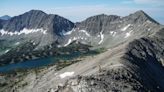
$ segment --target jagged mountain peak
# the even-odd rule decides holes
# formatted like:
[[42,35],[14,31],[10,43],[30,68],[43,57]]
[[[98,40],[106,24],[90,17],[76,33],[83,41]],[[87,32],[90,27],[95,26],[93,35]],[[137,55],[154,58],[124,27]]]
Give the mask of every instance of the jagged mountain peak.
[[134,16],[142,18],[140,17],[145,18],[151,19],[149,18],[151,17],[147,15],[149,14],[146,14],[143,10],[139,10],[139,11],[134,12],[136,13],[130,14],[130,16]]
[[19,15],[22,16],[28,15],[26,16],[31,17],[29,15],[33,16],[33,15],[37,16],[38,15],[48,15],[46,13],[40,10],[30,10],[30,11],[23,13],[25,14]]
[[[65,18],[58,15],[52,14],[47,14],[44,12],[40,10],[31,10],[29,11],[24,13],[24,14],[17,16],[14,17],[9,20],[4,24],[3,25],[3,29],[9,31],[19,31],[25,28],[32,29],[37,29],[41,28],[46,29],[49,31],[53,32],[65,30],[65,31],[72,30],[70,29],[74,26],[73,22],[70,21],[66,19]],[[58,26],[60,25],[63,25],[63,27]]]
[[34,10],[34,9],[27,12],[32,13],[37,13],[35,12],[40,13],[46,13],[41,10]]
[[[57,14],[47,14],[47,13],[45,13],[44,11],[41,10],[31,10],[23,14],[23,16],[24,14],[31,14],[31,15],[34,14],[34,15],[39,15],[40,14],[40,15],[46,15],[50,17],[54,17],[54,18],[63,18],[63,19],[67,19]],[[68,20],[68,19],[67,20]]]
[[[31,14],[31,15],[34,14],[34,15],[39,15],[40,14],[40,15],[46,15],[50,17],[54,17],[54,18],[63,18],[64,19],[67,19],[57,14],[47,14],[47,13],[45,13],[44,11],[41,10],[31,10],[21,15],[25,15],[25,14]],[[68,20],[68,19],[67,20]]]
[[134,14],[138,14],[147,15],[143,10],[139,10],[134,13]]
[[136,11],[136,12],[131,14],[128,16],[125,17],[129,20],[134,20],[134,22],[137,22],[142,23],[146,21],[149,21],[156,24],[160,24],[152,18],[146,13],[142,10],[140,10]]
[[[0,36],[3,36],[4,38],[9,37],[13,37],[13,35],[17,39],[21,37],[23,38],[30,39],[34,40],[36,44],[37,43],[40,42],[40,45],[46,45],[56,41],[60,36],[61,32],[65,32],[69,31],[74,27],[74,23],[65,18],[58,15],[52,14],[47,14],[42,11],[38,10],[30,10],[32,11],[25,12],[25,13],[18,16],[12,17],[11,19],[4,22],[2,21],[3,22],[2,25],[0,23],[0,28],[2,31],[1,33],[0,31]],[[34,34],[38,34],[36,35],[34,37]]]
[[112,22],[116,21],[119,21],[120,20],[120,16],[115,15],[111,15],[101,14],[100,15],[92,16],[81,22],[77,24],[77,26],[79,29],[86,30],[92,35],[94,35],[98,34],[102,31],[106,29],[105,27],[104,29],[105,25],[107,27],[108,24],[109,26]]

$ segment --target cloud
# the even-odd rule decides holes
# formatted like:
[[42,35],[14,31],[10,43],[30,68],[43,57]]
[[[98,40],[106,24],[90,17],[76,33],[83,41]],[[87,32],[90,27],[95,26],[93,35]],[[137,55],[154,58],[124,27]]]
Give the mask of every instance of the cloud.
[[143,5],[156,6],[154,7],[159,6],[164,6],[164,0],[123,0],[122,3],[123,4],[134,4],[134,3],[139,5]]
[[164,0],[134,0],[135,3],[142,4],[152,4],[158,6],[164,5]]

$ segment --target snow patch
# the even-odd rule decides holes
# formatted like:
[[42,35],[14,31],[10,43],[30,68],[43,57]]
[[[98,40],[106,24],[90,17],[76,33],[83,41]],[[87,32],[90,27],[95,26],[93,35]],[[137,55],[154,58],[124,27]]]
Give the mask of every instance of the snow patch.
[[9,49],[4,52],[6,53],[10,51],[10,50]]
[[73,34],[71,33],[75,31],[75,29],[70,30],[72,31],[65,32],[64,30],[63,35],[68,35]]
[[91,36],[90,35],[87,31],[83,30],[80,30],[80,32],[82,32],[86,34],[87,36]]
[[69,77],[74,75],[74,72],[66,72],[64,73],[63,73],[59,75],[61,79],[66,78],[64,77]]
[[110,31],[110,34],[113,36],[115,36],[117,32],[113,31]]
[[78,39],[79,38],[74,37],[73,40],[74,41]]
[[36,45],[36,43],[34,42],[31,44]]
[[128,34],[127,32],[125,38],[129,37],[130,35],[129,31]]
[[15,45],[19,45],[20,43],[21,42],[16,42]]
[[151,31],[150,27],[148,30],[149,31]]
[[76,37],[72,37],[74,38],[70,38],[66,44],[65,43],[64,47],[68,46],[71,42],[77,40],[78,39],[82,39],[82,40],[86,38]]
[[51,87],[50,92],[55,92],[54,89],[53,90]]
[[146,22],[150,24],[151,23],[153,23],[151,21],[147,20]]
[[58,48],[63,47],[61,45],[57,45]]
[[19,45],[20,43],[21,42],[17,42],[13,45]]
[[[73,32],[77,30],[73,29],[72,30],[67,32],[63,31],[62,34],[65,35],[69,35],[73,33]],[[90,35],[87,31],[83,30],[76,29],[80,31],[79,32],[85,33],[87,36],[91,36]]]
[[65,47],[69,45],[72,41],[70,38],[68,41],[64,46]]
[[126,38],[130,36],[132,31],[132,30],[129,32],[127,32],[124,38]]
[[120,67],[124,67],[124,65],[122,64],[116,64],[109,66],[109,68],[113,68]]
[[121,31],[126,31],[131,25],[132,24],[128,24],[128,25],[121,29]]
[[101,44],[102,43],[104,38],[104,33],[103,35],[101,30],[100,35],[100,39],[101,39],[98,44]]
[[28,34],[38,32],[43,32],[41,33],[46,34],[47,30],[41,29],[43,28],[39,29],[30,29],[24,28],[24,29],[18,32],[17,31],[13,32],[6,31],[3,29],[0,30],[0,34],[3,36],[4,35],[8,35],[12,36],[15,35]]

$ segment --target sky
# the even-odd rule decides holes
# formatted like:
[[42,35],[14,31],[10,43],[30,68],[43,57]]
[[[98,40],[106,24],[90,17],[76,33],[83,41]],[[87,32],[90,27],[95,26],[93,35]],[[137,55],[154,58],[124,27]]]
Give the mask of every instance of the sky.
[[41,10],[49,14],[57,14],[66,18],[74,22],[78,22],[84,20],[88,17],[96,15],[101,14],[113,15],[126,16],[139,10],[143,10],[144,11],[153,18],[157,21],[162,24],[164,24],[164,0],[0,0],[0,16],[7,15],[12,16],[16,16],[24,13],[29,11],[33,9],[37,10]]

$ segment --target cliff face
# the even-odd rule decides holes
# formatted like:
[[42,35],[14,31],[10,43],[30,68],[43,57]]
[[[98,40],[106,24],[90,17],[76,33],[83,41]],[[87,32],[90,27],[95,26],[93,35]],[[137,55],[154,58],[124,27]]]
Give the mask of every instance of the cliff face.
[[3,25],[3,29],[7,31],[12,31],[10,32],[18,31],[18,32],[22,30],[24,29],[22,28],[33,29],[37,29],[42,28],[48,30],[50,32],[54,32],[54,34],[58,34],[64,30],[66,31],[70,31],[74,26],[74,25],[75,24],[70,21],[64,18],[57,15],[49,14],[47,14],[39,10],[32,10],[30,11],[25,13],[21,15],[14,17],[9,20]]
[[19,42],[32,41],[36,43],[39,43],[38,46],[44,46],[49,45],[56,42],[54,41],[56,41],[61,38],[61,34],[64,30],[65,32],[69,31],[74,27],[74,23],[60,16],[52,14],[47,14],[39,10],[32,10],[30,11],[25,13],[21,15],[10,18],[12,19],[6,20],[0,24],[0,40],[6,40],[14,42],[15,41]]
[[[139,10],[141,11],[138,11],[125,17],[121,17],[116,15],[107,15],[103,14],[95,16],[90,17],[83,21],[78,23],[76,26],[77,26],[77,28],[81,29],[86,30],[92,35],[94,35],[99,34],[102,30],[104,34],[105,33],[108,33],[110,31],[116,31],[114,32],[120,31],[124,31],[129,29],[134,30],[138,30],[134,28],[140,25],[140,28],[142,28],[141,24],[142,25],[146,22],[147,22],[151,23],[156,24],[158,25],[159,23],[154,20],[143,11]],[[146,25],[150,27],[150,25],[148,24]],[[127,26],[128,27],[124,28],[123,27]],[[145,30],[141,30],[139,31],[143,31]],[[122,28],[124,29],[121,29]]]
[[71,40],[77,40],[84,43],[89,44],[93,46],[100,46],[108,48],[114,47],[115,46],[126,41],[132,40],[135,39],[152,34],[154,32],[157,30],[159,30],[160,24],[154,20],[144,12],[142,11],[138,11],[136,12],[124,17],[122,17],[115,15],[107,15],[103,14],[90,17],[83,21],[75,24],[76,26],[73,31],[66,35],[67,38]]

